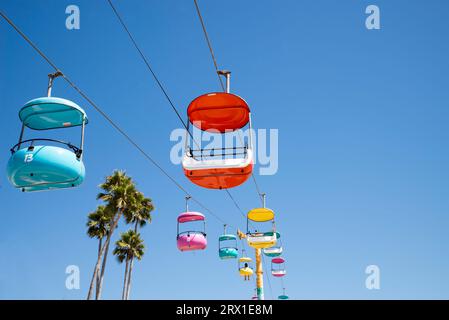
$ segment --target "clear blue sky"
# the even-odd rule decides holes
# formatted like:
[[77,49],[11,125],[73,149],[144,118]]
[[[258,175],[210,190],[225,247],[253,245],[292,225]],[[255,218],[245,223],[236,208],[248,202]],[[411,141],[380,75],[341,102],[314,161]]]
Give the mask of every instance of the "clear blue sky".
[[[296,299],[323,298],[387,299],[394,298],[449,298],[449,239],[449,131],[448,124],[449,81],[448,2],[444,0],[420,1],[267,1],[204,1],[200,2],[220,67],[233,70],[232,90],[246,99],[252,108],[255,128],[279,128],[279,172],[273,176],[258,176],[258,182],[268,195],[268,206],[277,211],[277,225],[282,234],[288,271],[285,282],[289,296]],[[182,254],[175,249],[176,217],[184,208],[183,195],[95,112],[82,98],[62,81],[57,81],[53,93],[83,105],[91,121],[86,130],[86,180],[79,189],[24,194],[10,187],[5,174],[0,175],[1,220],[0,227],[0,298],[84,299],[96,257],[97,242],[85,236],[86,215],[96,207],[97,185],[114,169],[125,169],[156,205],[153,223],[141,231],[148,247],[144,259],[136,264],[131,295],[136,299],[248,299],[254,287],[238,277],[235,262],[220,261],[217,256],[217,238],[223,226],[208,215],[209,248],[206,252]],[[171,165],[169,133],[180,125],[105,1],[43,1],[1,0],[0,6],[64,71],[188,190],[229,223],[243,227],[246,223],[223,191],[204,190],[188,183],[180,166]],[[191,100],[202,93],[219,90],[218,84],[192,1],[132,1],[114,1],[182,114]],[[6,168],[10,147],[17,142],[20,125],[17,112],[26,101],[44,95],[49,67],[4,21],[0,21],[0,95],[1,111],[0,168]],[[124,267],[110,258],[105,283],[104,298],[120,298]],[[244,211],[259,205],[252,181],[231,191]],[[371,292],[364,287],[366,265],[377,264],[381,270],[381,290]],[[381,9],[381,31],[368,31],[365,27],[365,7],[376,3]],[[65,6],[74,3],[81,9],[81,30],[69,31],[65,28]],[[65,289],[65,268],[72,263],[81,268],[81,291]],[[281,293],[280,280],[271,278],[272,294],[265,280],[267,299]]]

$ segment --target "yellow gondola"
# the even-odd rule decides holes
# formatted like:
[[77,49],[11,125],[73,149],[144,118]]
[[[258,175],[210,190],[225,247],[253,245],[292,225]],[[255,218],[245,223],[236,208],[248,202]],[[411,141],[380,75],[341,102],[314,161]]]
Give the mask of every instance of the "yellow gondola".
[[244,277],[245,280],[249,280],[250,278],[250,276],[252,276],[254,272],[250,265],[248,264],[252,262],[252,260],[250,257],[242,256],[243,257],[239,258],[239,274]]
[[[275,231],[275,226],[274,219],[275,215],[273,210],[264,207],[262,208],[256,208],[249,211],[247,215],[247,239],[248,245],[254,248],[259,249],[269,248],[275,246],[280,235],[280,234]],[[256,230],[250,233],[249,226],[249,221],[257,223],[262,223],[272,221],[272,230],[265,232],[260,232]]]

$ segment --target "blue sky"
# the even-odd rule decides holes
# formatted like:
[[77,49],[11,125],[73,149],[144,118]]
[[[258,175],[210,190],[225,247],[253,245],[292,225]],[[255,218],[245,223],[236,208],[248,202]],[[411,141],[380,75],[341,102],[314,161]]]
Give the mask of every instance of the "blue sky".
[[[448,101],[449,56],[447,1],[282,1],[199,1],[220,67],[233,70],[232,91],[244,97],[252,108],[254,127],[279,130],[279,169],[276,175],[256,177],[262,189],[268,194],[267,205],[277,212],[277,225],[282,234],[288,271],[285,281],[287,292],[294,299],[337,299],[448,298],[449,186]],[[98,245],[85,234],[86,215],[99,204],[95,199],[98,184],[114,169],[125,169],[156,205],[153,222],[141,231],[148,248],[144,259],[136,264],[131,295],[134,299],[248,299],[253,293],[253,283],[247,284],[238,277],[236,263],[217,259],[217,239],[223,226],[208,214],[209,249],[202,253],[179,253],[175,247],[176,217],[184,208],[184,195],[154,168],[61,79],[55,83],[54,95],[71,99],[84,107],[89,117],[85,150],[86,180],[79,189],[24,194],[10,187],[5,173],[0,176],[1,219],[0,228],[0,299],[85,299]],[[170,132],[181,126],[121,28],[106,1],[47,1],[1,0],[0,7],[83,90],[147,150],[149,154],[194,195],[230,224],[244,228],[245,221],[223,191],[205,190],[188,183],[180,167],[170,163]],[[192,1],[131,1],[114,1],[183,116],[189,102],[198,95],[220,89]],[[6,168],[10,147],[17,142],[20,125],[17,112],[26,101],[44,95],[50,67],[2,20],[0,24],[0,88],[1,114],[0,167]],[[120,298],[124,266],[110,258],[103,298]],[[231,191],[244,212],[259,205],[254,185],[250,182]],[[365,7],[371,3],[381,7],[381,30],[370,31],[365,28]],[[70,31],[65,28],[65,7],[76,3],[81,11],[81,29]],[[373,263],[381,269],[381,290],[366,290],[364,269]],[[81,267],[81,290],[65,289],[65,267],[72,264]],[[265,278],[266,298],[272,298],[281,293],[280,280],[271,278],[271,291]]]

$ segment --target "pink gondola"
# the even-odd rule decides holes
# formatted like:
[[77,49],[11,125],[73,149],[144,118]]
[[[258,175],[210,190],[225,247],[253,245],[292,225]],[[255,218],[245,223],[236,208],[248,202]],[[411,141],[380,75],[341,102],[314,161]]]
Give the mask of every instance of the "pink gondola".
[[285,265],[285,261],[283,258],[277,257],[279,258],[273,258],[271,261],[271,272],[274,277],[282,277],[286,275]]
[[[177,246],[180,251],[185,251],[202,250],[207,247],[207,240],[205,230],[205,216],[198,212],[188,211],[179,215],[177,219]],[[180,224],[194,222],[196,221],[203,221],[203,231],[192,231],[192,230],[180,232]]]

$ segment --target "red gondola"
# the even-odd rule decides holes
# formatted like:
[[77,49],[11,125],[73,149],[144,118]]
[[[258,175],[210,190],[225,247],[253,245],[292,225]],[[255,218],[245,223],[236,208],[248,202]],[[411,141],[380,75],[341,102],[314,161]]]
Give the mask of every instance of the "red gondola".
[[193,100],[190,104],[187,111],[189,121],[188,126],[192,124],[200,130],[223,134],[241,129],[249,124],[249,143],[239,147],[211,149],[206,149],[200,148],[196,150],[191,148],[188,144],[188,136],[186,136],[186,152],[182,162],[185,175],[194,183],[202,187],[213,189],[226,189],[235,187],[242,184],[251,176],[253,167],[253,158],[251,128],[251,115],[249,106],[243,99],[236,95],[229,93],[229,82],[230,72],[224,71],[219,74],[226,75],[227,81],[227,92],[221,93],[211,93],[202,95]]

